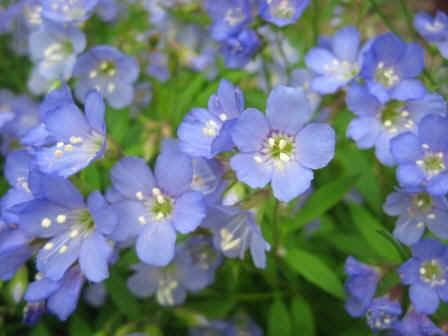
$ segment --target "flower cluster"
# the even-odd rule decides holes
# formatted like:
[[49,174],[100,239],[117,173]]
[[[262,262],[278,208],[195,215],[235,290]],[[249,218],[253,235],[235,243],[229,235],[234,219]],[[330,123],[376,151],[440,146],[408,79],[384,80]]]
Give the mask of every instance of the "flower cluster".
[[251,23],[253,23],[258,16],[265,21],[270,23],[278,27],[283,27],[295,23],[300,17],[309,4],[310,0],[263,0],[256,2],[248,0],[220,0],[216,1],[212,0],[206,0],[206,9],[213,22],[211,28],[211,34],[214,39],[219,42],[222,55],[223,55],[226,66],[233,68],[237,68],[244,67],[261,46],[261,41],[256,31],[250,28]]
[[[377,289],[380,282],[391,270],[385,266],[371,267],[361,263],[352,257],[347,259],[345,271],[348,276],[346,283],[347,300],[346,309],[352,317],[366,316],[368,324],[374,332],[390,331],[392,335],[410,335],[409,330],[416,328],[411,335],[440,335],[444,333],[430,321],[426,315],[436,313],[440,300],[446,301],[445,291],[446,276],[446,247],[440,242],[431,238],[423,238],[427,227],[436,238],[447,239],[448,235],[446,196],[448,192],[446,160],[448,144],[446,137],[448,130],[448,118],[446,102],[442,96],[427,89],[419,78],[424,68],[423,49],[419,44],[404,41],[395,33],[385,33],[369,40],[361,47],[359,34],[353,26],[339,29],[331,38],[322,38],[318,46],[312,49],[306,56],[306,64],[314,73],[311,83],[312,88],[321,94],[333,93],[341,89],[346,90],[346,104],[355,117],[348,125],[347,135],[361,149],[374,148],[377,159],[384,165],[396,167],[396,176],[400,186],[397,190],[389,195],[384,206],[384,211],[389,215],[398,217],[393,235],[399,242],[412,247],[412,257],[398,269],[402,284],[392,288],[386,293]],[[429,19],[424,13],[416,16],[416,27],[423,36],[431,41],[430,36],[423,33],[423,29],[431,30],[443,15],[438,15],[430,29]],[[402,304],[404,285],[408,285],[411,307],[403,315]],[[381,292],[381,296],[375,297],[376,292]]]

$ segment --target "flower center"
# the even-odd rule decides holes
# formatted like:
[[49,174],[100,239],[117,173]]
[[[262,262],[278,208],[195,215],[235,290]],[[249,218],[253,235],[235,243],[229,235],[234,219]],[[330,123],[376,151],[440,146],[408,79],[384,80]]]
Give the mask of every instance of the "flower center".
[[284,19],[289,19],[293,16],[295,12],[294,7],[290,4],[288,0],[282,0],[277,4],[271,4],[271,12],[274,17],[276,17]]
[[388,329],[392,326],[390,325],[397,320],[397,317],[387,313],[383,311],[376,311],[368,310],[366,314],[367,320],[368,325],[373,329],[382,330]]
[[419,270],[420,278],[423,282],[427,283],[432,286],[443,286],[446,282],[445,277],[445,271],[441,264],[435,259],[431,259],[433,260],[426,261],[422,263]]
[[[444,158],[444,154],[441,152],[435,153],[427,151],[424,156],[423,160],[417,160],[416,163],[420,168],[424,170],[429,177],[435,176],[446,169],[445,161]],[[421,145],[426,150],[430,149],[428,145]]]
[[385,67],[384,63],[380,62],[377,67],[376,70],[375,76],[375,80],[383,85],[387,88],[389,88],[395,85],[400,79],[396,72],[395,71],[392,67]]
[[267,139],[265,146],[266,150],[273,159],[278,160],[285,162],[289,161],[293,158],[294,154],[295,145],[292,137],[284,134],[274,134]]
[[395,101],[391,101],[385,105],[381,113],[381,121],[386,130],[391,133],[395,133],[402,129],[411,129],[415,126],[414,122],[410,117],[410,113],[404,109],[405,105],[403,102]]
[[218,133],[220,129],[221,125],[220,125],[215,121],[211,119],[206,122],[202,130],[204,135],[205,135],[209,137],[215,137]]
[[357,64],[354,64],[344,60],[340,61],[334,58],[331,63],[324,65],[324,70],[330,75],[341,81],[349,81],[359,72],[359,68]]
[[60,62],[66,58],[69,55],[73,53],[73,47],[70,41],[63,41],[65,42],[58,43],[54,43],[50,45],[45,49],[44,54],[44,58],[46,61],[53,62]]
[[173,210],[173,202],[171,198],[165,195],[163,195],[159,188],[153,188],[152,190],[153,198],[153,202],[151,206],[151,213],[154,219],[159,221],[168,218],[171,214]]
[[418,193],[413,199],[413,204],[414,208],[416,208],[422,211],[427,211],[432,208],[432,199],[430,195],[426,193]]
[[105,61],[101,61],[96,70],[92,70],[90,73],[90,78],[95,78],[98,74],[99,73],[103,76],[114,77],[117,71],[117,69],[116,65],[113,61],[107,60],[103,60]]
[[235,26],[237,25],[244,20],[244,16],[245,17],[242,9],[238,7],[239,8],[231,8],[227,10],[224,20],[231,26]]

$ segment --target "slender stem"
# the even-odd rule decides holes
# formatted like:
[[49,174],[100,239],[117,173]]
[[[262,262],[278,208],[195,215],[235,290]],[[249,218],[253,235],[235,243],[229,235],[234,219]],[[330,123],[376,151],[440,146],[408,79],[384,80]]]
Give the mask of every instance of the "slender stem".
[[389,30],[396,33],[397,31],[396,27],[394,25],[388,18],[380,9],[378,5],[375,0],[369,0],[370,3],[372,8],[382,20]]
[[279,203],[276,199],[274,202],[275,202],[273,212],[273,217],[272,221],[273,225],[272,227],[273,247],[273,251],[275,258],[277,255],[277,253],[279,245],[280,235],[278,221],[278,213]]

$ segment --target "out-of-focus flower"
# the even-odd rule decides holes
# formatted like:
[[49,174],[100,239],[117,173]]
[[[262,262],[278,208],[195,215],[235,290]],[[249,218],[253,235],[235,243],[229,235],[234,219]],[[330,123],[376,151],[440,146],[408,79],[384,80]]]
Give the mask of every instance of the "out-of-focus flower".
[[417,13],[414,19],[414,26],[421,36],[429,42],[434,44],[437,47],[444,58],[448,58],[448,17],[443,11],[438,11],[434,17],[427,13],[423,12]]
[[245,29],[241,31],[236,35],[231,36],[221,42],[221,51],[223,55],[226,66],[232,68],[242,68],[247,64],[258,49],[260,47],[261,43],[256,33],[251,29]]
[[78,99],[84,102],[87,94],[90,90],[95,89],[99,91],[110,105],[115,108],[122,108],[129,105],[132,101],[134,92],[133,83],[137,80],[139,72],[139,68],[135,59],[110,46],[96,46],[80,56],[75,65],[72,75],[78,79],[75,91]]
[[260,15],[263,19],[280,27],[295,23],[300,17],[304,11],[308,6],[310,4],[310,0],[262,0],[260,6]]

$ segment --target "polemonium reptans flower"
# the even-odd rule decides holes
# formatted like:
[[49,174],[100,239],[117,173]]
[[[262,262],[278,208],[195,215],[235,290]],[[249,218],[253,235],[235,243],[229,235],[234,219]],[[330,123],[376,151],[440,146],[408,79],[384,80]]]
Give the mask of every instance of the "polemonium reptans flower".
[[252,20],[250,4],[248,0],[207,0],[205,6],[207,11],[213,22],[211,29],[213,38],[219,41],[225,40],[229,37],[238,33]]
[[165,146],[165,150],[157,157],[154,174],[142,159],[131,157],[122,158],[112,169],[111,174],[112,185],[115,192],[115,201],[113,205],[119,216],[119,224],[113,236],[116,240],[124,241],[137,236],[136,246],[137,254],[142,261],[151,265],[160,266],[165,266],[173,259],[175,250],[176,231],[184,234],[195,230],[205,216],[205,210],[202,194],[191,189],[193,175],[191,158],[179,151],[175,142]]
[[404,101],[394,100],[389,100],[383,104],[373,95],[369,91],[367,87],[359,84],[353,84],[348,91],[346,100],[349,108],[357,117],[350,122],[347,131],[347,136],[355,141],[360,149],[375,147],[375,153],[380,162],[390,166],[395,164],[390,148],[390,143],[391,139],[402,133],[409,131],[416,132],[418,124],[426,115],[430,114],[447,115],[446,103],[441,95],[429,93],[425,94],[422,98]]
[[65,80],[70,79],[77,55],[84,50],[86,43],[84,34],[78,29],[70,26],[66,27],[49,23],[46,23],[38,30],[30,34],[29,42],[30,46],[30,52],[32,60],[36,64],[41,75],[48,79],[60,79]]
[[398,323],[395,330],[398,334],[391,334],[394,336],[442,336],[447,335],[439,328],[425,315],[412,310],[413,311],[408,312],[404,318],[400,321]]
[[414,26],[421,36],[429,42],[434,44],[439,50],[443,57],[448,58],[448,17],[445,13],[441,11],[437,11],[436,15],[433,18],[430,14],[423,12],[416,14],[414,21]]
[[448,191],[448,139],[446,135],[448,131],[448,118],[435,115],[428,115],[418,124],[418,135],[408,132],[402,134],[391,140],[391,148],[392,154],[398,165],[397,174],[397,178],[401,185],[406,188],[423,188],[431,194],[437,196],[445,195]]
[[41,191],[41,196],[21,206],[18,211],[18,222],[19,228],[29,235],[48,240],[37,254],[37,269],[46,277],[54,281],[60,280],[69,267],[78,261],[82,272],[91,282],[100,282],[108,277],[108,264],[113,252],[112,246],[106,238],[115,228],[117,221],[115,214],[99,192],[92,192],[85,203],[81,194],[71,182],[61,177],[42,175],[36,183]]
[[132,293],[139,297],[145,298],[155,294],[158,303],[164,306],[171,306],[180,304],[185,300],[187,291],[195,292],[200,290],[209,285],[214,280],[214,272],[219,262],[219,256],[217,252],[213,250],[211,243],[200,237],[191,237],[186,243],[178,245],[176,249],[176,254],[171,263],[164,267],[158,268],[141,263],[133,266],[135,274],[128,279],[128,286]]
[[110,46],[96,46],[80,56],[76,62],[73,74],[78,80],[75,91],[79,100],[84,101],[89,90],[96,89],[102,94],[110,105],[115,108],[121,108],[131,104],[133,97],[133,84],[137,79],[139,71],[138,65],[135,59]]
[[416,43],[408,43],[403,41],[396,35],[392,33],[386,33],[375,38],[367,49],[363,55],[363,64],[361,70],[360,75],[366,82],[371,92],[382,102],[384,102],[391,98],[400,100],[415,99],[421,97],[425,93],[425,89],[422,83],[416,79],[423,71],[424,63],[424,57],[423,48]]
[[378,332],[386,330],[390,330],[395,327],[400,316],[402,312],[400,304],[398,301],[393,301],[386,297],[381,297],[373,300],[369,307],[368,311],[366,312],[366,316],[367,322],[369,326],[373,331]]
[[42,123],[33,129],[22,139],[22,143],[33,147],[32,153],[35,159],[35,164],[43,173],[54,174],[66,177],[73,175],[99,158],[104,154],[106,142],[105,119],[104,121],[105,107],[99,92],[91,91],[86,98],[84,115],[74,103],[68,86],[49,92],[41,107]]
[[309,188],[314,175],[312,170],[325,167],[333,157],[334,153],[335,139],[335,132],[329,125],[321,123],[313,123],[306,125],[312,115],[307,98],[301,89],[282,86],[278,86],[270,93],[267,103],[267,115],[265,116],[259,111],[253,108],[245,110],[239,118],[233,130],[232,138],[239,151],[230,161],[231,167],[236,173],[239,180],[254,188],[264,188],[270,181],[273,190],[274,196],[281,201],[287,202],[300,195]]
[[[77,305],[82,287],[84,283],[84,278],[78,266],[74,266],[66,272],[60,280],[55,281],[45,277],[38,273],[35,281],[30,284],[25,295],[25,300],[27,304],[24,311],[25,316],[24,320],[30,324],[36,323],[40,316],[47,310],[51,313],[57,316],[60,320],[65,321],[74,311]],[[35,307],[40,308],[36,312]],[[38,316],[29,316],[36,314]]]
[[261,231],[259,227],[256,223],[254,214],[246,210],[242,210],[237,208],[224,206],[218,206],[213,208],[209,209],[207,217],[201,225],[208,228],[214,232],[214,241],[216,248],[220,250],[227,257],[244,259],[247,250],[249,249],[251,254],[252,259],[256,267],[261,268],[266,268],[266,258],[265,253],[270,250],[270,245],[264,239]]
[[225,65],[230,68],[242,68],[247,64],[258,49],[260,47],[261,43],[257,35],[254,30],[250,29],[244,29],[237,34],[229,37],[221,42],[220,49],[222,54],[223,54]]
[[445,302],[448,301],[448,251],[446,246],[442,243],[431,238],[427,238],[412,246],[412,257],[400,267],[399,271],[402,282],[407,285],[410,285],[409,293],[411,301],[417,312],[431,314],[437,310],[440,300]]
[[62,23],[80,23],[88,19],[88,18],[92,13],[95,7],[98,3],[98,0],[40,0],[42,7],[42,14],[46,19],[57,22]]
[[196,108],[186,115],[178,130],[179,143],[181,150],[190,155],[211,158],[224,151],[231,149],[233,145],[230,132],[235,123],[235,119],[241,114],[244,108],[244,97],[240,89],[234,86],[226,80],[221,80],[217,93],[211,96],[208,103],[208,109],[200,108]]
[[27,260],[31,257],[35,250],[30,245],[31,237],[18,229],[11,228],[7,228],[0,231],[0,280],[10,280],[15,274],[20,267],[24,265]]
[[32,167],[31,165],[32,161],[32,156],[25,150],[18,150],[8,154],[5,165],[4,171],[4,175],[11,187],[1,200],[1,204],[2,218],[9,223],[13,223],[16,221],[16,217],[13,211],[8,211],[12,208],[17,205],[28,201],[32,199],[33,195],[29,185],[29,177]]
[[260,15],[263,19],[276,25],[277,26],[282,27],[294,23],[299,19],[303,12],[308,6],[310,4],[310,0],[262,0],[260,6]]
[[379,272],[373,268],[356,260],[354,257],[348,257],[345,264],[345,272],[348,277],[345,283],[345,289],[348,296],[345,306],[346,309],[349,314],[354,317],[359,317],[365,314],[370,305],[375,294],[379,279]]
[[425,192],[410,192],[406,190],[399,190],[389,195],[384,206],[384,210],[388,215],[395,216],[399,216],[394,231],[394,236],[404,244],[411,245],[419,241],[424,233],[426,226],[433,234],[442,239],[448,239],[448,205],[446,200],[442,197],[433,197]]
[[359,33],[352,25],[338,30],[330,39],[327,44],[318,46],[310,50],[305,57],[306,66],[317,74],[311,82],[311,87],[316,91],[323,94],[333,93],[350,82],[359,72],[359,50],[360,38]]

